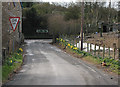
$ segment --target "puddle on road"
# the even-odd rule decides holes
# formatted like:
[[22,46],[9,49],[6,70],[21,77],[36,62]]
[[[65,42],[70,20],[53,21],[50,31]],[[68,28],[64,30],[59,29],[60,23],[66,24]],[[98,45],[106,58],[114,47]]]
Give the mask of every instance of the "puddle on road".
[[30,56],[34,55],[30,49],[26,50],[27,54],[24,55],[30,55]]
[[47,43],[51,43],[52,41],[52,39],[44,39],[42,40],[26,40],[24,41],[28,44],[35,43],[44,43],[42,44]]

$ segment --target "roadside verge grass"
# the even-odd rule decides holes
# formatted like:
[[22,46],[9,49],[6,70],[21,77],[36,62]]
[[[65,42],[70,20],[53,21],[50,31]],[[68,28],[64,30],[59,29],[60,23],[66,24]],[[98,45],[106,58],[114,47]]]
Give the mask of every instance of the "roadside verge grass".
[[[100,68],[104,69],[104,71],[106,71],[110,73],[111,73],[111,72],[115,74],[120,75],[120,61],[118,60],[116,60],[112,58],[103,58],[99,56],[100,57],[96,56],[95,56],[90,53],[83,51],[82,51],[78,48],[67,42],[61,38],[57,38],[57,43],[55,45],[62,49],[68,53],[73,56],[81,59],[87,62],[95,65]],[[105,63],[104,65],[102,64]]]
[[18,52],[13,53],[7,58],[6,59],[4,62],[4,64],[2,66],[2,82],[3,84],[9,80],[10,80],[10,79],[14,72],[15,73],[16,73],[18,69],[19,69],[22,64],[23,60],[23,52],[22,48],[20,48],[16,51]]

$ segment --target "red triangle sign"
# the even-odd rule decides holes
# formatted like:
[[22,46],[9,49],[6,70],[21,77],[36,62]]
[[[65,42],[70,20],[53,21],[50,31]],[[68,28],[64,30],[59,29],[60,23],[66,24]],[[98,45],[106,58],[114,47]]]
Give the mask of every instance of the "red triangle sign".
[[9,17],[9,19],[11,26],[13,30],[14,31],[15,31],[17,27],[20,20],[20,17]]

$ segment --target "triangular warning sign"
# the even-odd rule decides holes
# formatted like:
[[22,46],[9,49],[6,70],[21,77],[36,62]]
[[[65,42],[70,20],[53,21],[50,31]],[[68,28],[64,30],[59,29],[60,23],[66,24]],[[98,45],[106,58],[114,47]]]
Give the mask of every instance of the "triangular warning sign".
[[13,30],[14,31],[15,31],[17,27],[20,20],[20,17],[9,17],[9,19],[11,26]]

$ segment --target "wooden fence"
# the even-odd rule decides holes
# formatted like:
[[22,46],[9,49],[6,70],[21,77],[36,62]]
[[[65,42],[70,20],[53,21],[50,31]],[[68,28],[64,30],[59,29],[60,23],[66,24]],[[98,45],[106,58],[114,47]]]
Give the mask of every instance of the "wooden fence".
[[[114,46],[114,48],[107,47],[106,45],[101,45],[89,43],[85,43],[87,44],[85,48],[83,48],[83,51],[85,51],[97,57],[108,58],[120,59],[120,49],[116,48],[116,46]],[[82,46],[80,46],[81,44],[74,40],[68,40],[68,44],[69,43],[79,48]],[[94,45],[94,50],[92,46]]]

